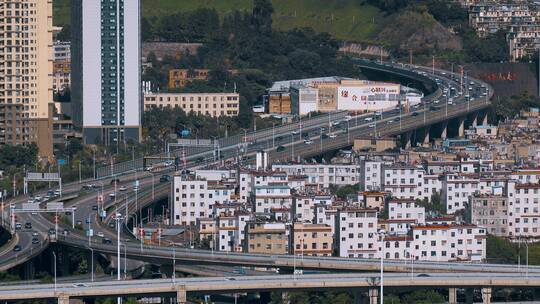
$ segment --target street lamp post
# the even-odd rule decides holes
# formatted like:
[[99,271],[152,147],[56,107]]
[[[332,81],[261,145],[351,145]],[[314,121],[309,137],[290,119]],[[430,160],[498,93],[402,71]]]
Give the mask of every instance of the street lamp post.
[[528,279],[529,267],[529,256],[528,243],[526,240],[525,244],[526,248],[526,276]]
[[381,247],[380,266],[380,304],[384,304],[383,300],[384,292],[383,294],[384,282],[384,257],[385,251],[384,253],[385,243],[384,245],[385,230],[381,229],[378,233],[381,239]]
[[323,131],[321,126],[320,131],[320,151],[322,154],[323,146]]
[[152,173],[151,172],[152,176],[152,199],[153,201],[155,197],[155,193],[154,178],[154,174]]
[[272,126],[272,148],[276,147],[275,146],[275,124],[273,121]]
[[127,279],[127,248],[125,244],[123,243],[121,243],[120,246],[123,246],[124,250],[124,271],[123,269],[124,276],[124,280]]
[[54,258],[54,272],[53,270],[54,274],[54,288],[56,291],[57,287],[57,278],[56,261],[57,257],[55,251],[52,251]]
[[[121,270],[121,265],[120,246],[120,229],[122,216],[120,213],[116,213],[115,218],[116,222],[117,234],[117,280],[120,281],[121,279],[121,274],[120,276]],[[123,303],[121,297],[117,297],[117,303],[119,304]]]
[[174,285],[175,282],[175,273],[176,257],[175,259],[176,255],[175,247],[173,245],[173,264],[172,279]]
[[91,281],[94,282],[94,252],[93,248],[89,247],[89,249],[91,252]]
[[350,127],[349,124],[349,120],[347,120],[347,144],[350,144],[350,129],[349,131]]
[[295,157],[294,152],[294,134],[291,133],[291,159],[293,162]]
[[95,181],[96,178],[96,153],[95,149],[96,148],[92,149],[93,153],[93,175]]

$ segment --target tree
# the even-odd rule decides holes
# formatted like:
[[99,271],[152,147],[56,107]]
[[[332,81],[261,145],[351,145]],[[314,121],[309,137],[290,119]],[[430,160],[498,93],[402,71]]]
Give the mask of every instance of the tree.
[[272,4],[270,0],[254,0],[254,5],[252,15],[252,23],[256,31],[262,34],[270,34],[272,30],[272,15],[274,11]]
[[486,248],[487,260],[492,263],[496,263],[511,264],[517,263],[517,258],[518,254],[517,249],[515,244],[505,239],[490,235],[488,235],[486,243]]
[[443,296],[439,293],[433,290],[417,290],[403,297],[403,303],[412,304],[425,304],[440,303],[444,303],[446,302]]
[[37,160],[38,150],[37,145],[34,143],[27,145],[8,145],[0,146],[0,168],[5,169],[9,167],[21,168],[24,166],[30,167],[34,166]]
[[344,199],[348,199],[346,198],[350,195],[357,194],[357,193],[359,190],[359,184],[354,184],[356,185],[349,185],[343,186],[337,189],[337,190],[335,193],[339,198]]
[[492,108],[496,116],[497,120],[513,118],[518,115],[520,111],[525,110],[531,107],[540,107],[540,99],[537,98],[524,92],[521,96],[513,96],[509,98],[497,98],[492,101]]

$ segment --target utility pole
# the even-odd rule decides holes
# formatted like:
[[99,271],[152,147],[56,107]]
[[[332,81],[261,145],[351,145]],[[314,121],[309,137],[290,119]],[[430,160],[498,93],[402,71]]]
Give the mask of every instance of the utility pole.
[[92,149],[93,153],[93,178],[95,181],[96,177],[96,153],[95,149]]

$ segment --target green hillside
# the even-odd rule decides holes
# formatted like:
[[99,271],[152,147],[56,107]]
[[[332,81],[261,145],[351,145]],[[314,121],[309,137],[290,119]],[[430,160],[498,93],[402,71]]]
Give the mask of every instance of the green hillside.
[[[318,31],[330,32],[335,38],[359,41],[368,39],[374,34],[377,24],[382,23],[383,16],[377,9],[369,5],[361,5],[359,0],[272,0],[275,9],[274,18],[274,27],[281,29],[288,29],[298,27],[310,27]],[[176,12],[188,11],[201,7],[209,7],[214,8],[221,14],[226,14],[236,9],[243,10],[251,10],[252,0],[142,0],[143,17],[159,16]],[[54,0],[55,10],[54,24],[61,24],[69,22],[69,0]]]

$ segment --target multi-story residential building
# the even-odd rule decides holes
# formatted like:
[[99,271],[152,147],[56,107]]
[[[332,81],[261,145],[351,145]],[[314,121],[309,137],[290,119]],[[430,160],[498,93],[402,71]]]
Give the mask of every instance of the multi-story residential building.
[[219,243],[218,247],[219,251],[237,252],[241,252],[243,249],[243,245],[245,234],[245,229],[246,223],[253,219],[250,213],[243,212],[239,212],[233,215],[221,215],[217,218],[218,242]]
[[370,191],[381,191],[383,182],[382,170],[384,163],[383,161],[367,160],[361,160],[360,164],[361,186],[363,186],[363,190]]
[[60,61],[68,61],[68,63],[71,59],[71,53],[70,42],[62,41],[55,41],[53,45],[53,59],[55,62]]
[[334,236],[335,234],[336,216],[341,206],[333,204],[329,205],[327,204],[319,203],[314,206],[315,210],[315,214],[314,223],[327,225],[331,227],[331,231]]
[[508,236],[511,238],[518,238],[522,237],[540,239],[540,231],[539,227],[540,215],[539,211],[540,209],[539,203],[540,197],[540,183],[517,183],[514,181],[509,181],[508,186]]
[[280,254],[287,254],[289,251],[288,245],[289,231],[287,225],[283,223],[261,222],[253,221],[246,222],[245,232],[244,252],[253,253]]
[[224,116],[237,116],[239,113],[239,102],[240,98],[238,93],[152,93],[144,95],[144,110],[147,111],[153,108],[179,108],[187,113],[192,112],[199,115],[205,115],[213,117]]
[[442,185],[442,180],[440,179],[440,175],[429,175],[425,174],[424,177],[423,189],[424,197],[428,199],[430,199],[431,196],[435,194],[441,193]]
[[322,224],[309,224],[296,222],[291,225],[290,242],[291,254],[298,255],[321,256],[332,256],[332,250],[333,239],[332,230],[330,226]]
[[55,61],[53,67],[53,92],[57,93],[61,92],[70,87],[71,79],[71,66],[69,61]]
[[514,4],[502,3],[485,3],[471,6],[469,12],[469,22],[472,27],[475,28],[480,37],[495,33],[500,30],[508,30],[510,27],[520,25],[532,25],[537,24],[540,20],[540,5],[529,3],[531,4],[519,3]]
[[24,0],[11,1],[5,0],[0,0],[0,144],[22,145],[36,143],[39,149],[39,156],[44,160],[52,160],[53,153],[52,146],[52,109],[50,105],[53,101],[52,84],[52,43],[52,1]]
[[520,183],[536,183],[540,182],[540,168],[527,168],[525,169],[517,169],[513,171],[510,175],[510,178]]
[[456,261],[460,260],[480,262],[486,258],[486,233],[484,228],[473,225],[419,225],[411,227],[411,232],[413,240],[414,255],[416,259],[428,261]]
[[70,87],[71,79],[71,58],[70,43],[61,41],[55,41],[53,47],[53,91],[57,93],[61,92]]
[[476,225],[485,228],[487,233],[501,237],[506,237],[508,234],[508,202],[507,197],[503,195],[487,194],[476,194],[472,197],[471,204],[471,222]]
[[531,2],[513,3],[496,3],[498,2],[476,4],[469,7],[469,22],[472,27],[475,28],[479,36],[482,37],[501,31],[507,32],[507,40],[509,44],[510,57],[514,61],[526,57],[534,55],[540,44],[540,26],[538,25],[540,21],[540,4]]
[[385,192],[391,193],[393,197],[403,199],[421,199],[425,197],[423,185],[424,181],[424,171],[422,167],[401,165],[397,165],[385,166],[383,169],[383,188]]
[[378,212],[373,209],[369,209],[351,208],[350,207],[339,210],[335,218],[335,241],[338,252],[338,256],[345,257],[374,258],[378,256],[378,251],[377,216]]
[[208,182],[206,180],[197,178],[191,175],[175,175],[173,178],[172,199],[173,197],[173,223],[176,225],[195,225],[198,219],[212,216],[209,204]]
[[414,200],[393,200],[388,203],[388,218],[391,220],[410,220],[414,224],[418,224],[422,225],[425,224],[425,208],[417,205]]
[[338,185],[338,186],[355,184],[359,182],[359,178],[358,165],[354,164],[273,164],[271,169],[285,172],[289,175],[302,175],[307,177],[307,183],[315,184],[322,188],[327,188],[331,185]]
[[383,247],[378,247],[379,252],[384,255],[386,259],[412,259],[416,260],[444,262],[449,261],[471,261],[480,262],[486,258],[486,233],[484,228],[473,225],[447,224],[433,224],[429,225],[423,225],[413,226],[407,235],[385,235],[383,245]]
[[365,191],[359,193],[358,200],[362,205],[364,207],[372,209],[376,209],[380,211],[384,209],[385,207],[385,201],[386,193],[378,191]]
[[236,217],[232,215],[220,215],[217,219],[217,247],[219,251],[230,252],[236,251],[236,244],[239,243],[237,239],[238,235],[235,233],[237,230],[238,224],[236,221]]
[[229,184],[225,184],[218,182],[211,182],[193,175],[181,174],[183,175],[174,175],[173,180],[172,194],[173,200],[173,223],[177,225],[195,225],[198,218],[211,217],[215,216],[213,210],[215,204],[222,205],[231,200],[231,196],[234,192],[234,188]]
[[470,198],[478,189],[479,180],[468,175],[456,174],[445,174],[442,184],[441,198],[441,202],[446,205],[447,211],[448,214],[452,214],[459,210],[466,208]]
[[73,111],[73,121],[82,130],[85,144],[94,144],[101,143],[106,145],[119,144],[131,139],[139,142],[141,129],[141,93],[140,18],[140,0],[115,0],[93,1],[73,0],[72,5],[72,25],[71,64],[72,70],[71,95],[74,106],[79,111]]
[[218,231],[216,222],[216,218],[201,217],[197,219],[196,225],[197,237],[200,243],[208,242],[210,248],[214,249],[218,248],[217,235],[217,231]]
[[273,209],[277,209],[286,208],[290,210],[292,206],[292,198],[290,189],[288,185],[273,184],[273,185],[260,186],[256,186],[253,188],[254,192],[252,196],[252,201],[254,205],[253,209],[255,213],[264,214],[270,214]]
[[321,204],[326,205],[330,205],[334,202],[334,197],[330,195],[321,195],[299,194],[293,194],[292,201],[293,214],[294,220],[299,221],[310,223],[314,223],[315,217],[315,206]]

